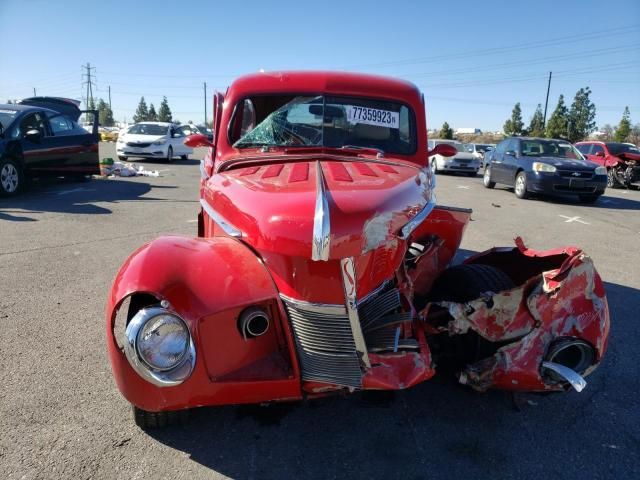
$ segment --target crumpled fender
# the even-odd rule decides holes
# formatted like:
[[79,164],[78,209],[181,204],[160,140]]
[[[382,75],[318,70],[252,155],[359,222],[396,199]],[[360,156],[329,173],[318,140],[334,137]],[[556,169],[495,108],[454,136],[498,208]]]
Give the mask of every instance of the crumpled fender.
[[[234,391],[231,384],[222,385],[210,381],[203,358],[198,326],[199,320],[216,313],[271,299],[278,299],[278,293],[270,275],[261,261],[249,248],[234,239],[219,237],[205,239],[176,236],[162,236],[141,247],[126,260],[117,275],[108,298],[106,312],[107,326],[107,345],[116,383],[125,398],[135,405],[146,410],[155,411],[184,408],[203,404],[263,401],[260,389],[254,388],[255,393]],[[117,309],[124,299],[136,292],[149,293],[169,302],[171,308],[185,320],[191,332],[197,351],[195,368],[190,377],[180,385],[173,387],[158,387],[144,380],[132,369],[114,338],[114,325]],[[283,396],[299,396],[299,387],[282,382]]]
[[[537,391],[562,390],[561,385],[545,382],[540,373],[540,366],[551,342],[562,337],[576,337],[588,342],[596,349],[596,363],[586,374],[594,370],[606,351],[610,325],[609,312],[603,283],[590,258],[576,247],[539,252],[526,248],[521,240],[516,239],[517,248],[522,257],[541,258],[562,255],[567,256],[559,268],[545,271],[513,289],[474,300],[463,304],[445,302],[453,319],[448,326],[450,334],[461,334],[471,329],[486,339],[495,342],[514,341],[502,347],[492,356],[466,367],[460,375],[460,382],[482,391],[491,388]],[[469,260],[481,263],[500,253],[500,249],[494,249]]]

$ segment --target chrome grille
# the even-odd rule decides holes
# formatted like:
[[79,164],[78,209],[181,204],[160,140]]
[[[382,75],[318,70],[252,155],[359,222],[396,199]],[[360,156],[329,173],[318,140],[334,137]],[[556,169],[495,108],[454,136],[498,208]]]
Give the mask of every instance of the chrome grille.
[[323,305],[306,303],[290,299],[283,296],[282,298],[291,322],[302,371],[302,380],[316,381],[356,388],[361,387],[362,372],[357,354],[346,307],[339,305]]
[[[344,305],[315,304],[292,299],[285,296],[281,296],[291,323],[297,350],[301,365],[302,379],[308,381],[316,381],[356,388],[362,387],[362,370],[351,327],[347,310]],[[394,350],[396,346],[400,349],[418,349],[417,341],[410,339],[399,339],[397,346],[395,340],[396,325],[412,320],[411,312],[399,312],[402,303],[399,290],[386,283],[358,302],[358,313],[368,351],[377,352]]]

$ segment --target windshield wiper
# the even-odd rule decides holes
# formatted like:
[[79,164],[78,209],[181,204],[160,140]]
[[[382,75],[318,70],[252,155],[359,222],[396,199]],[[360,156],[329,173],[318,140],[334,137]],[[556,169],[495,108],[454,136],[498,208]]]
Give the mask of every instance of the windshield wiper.
[[354,145],[345,145],[341,147],[341,150],[352,150],[365,151],[378,154],[378,155],[383,156],[385,152],[382,149],[373,147],[366,147]]

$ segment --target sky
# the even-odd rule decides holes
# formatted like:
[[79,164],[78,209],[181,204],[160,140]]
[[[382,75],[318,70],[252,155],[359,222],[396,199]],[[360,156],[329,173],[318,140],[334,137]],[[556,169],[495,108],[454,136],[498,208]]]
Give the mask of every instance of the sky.
[[237,2],[189,1],[0,0],[0,102],[39,94],[82,99],[87,95],[83,65],[91,64],[94,96],[107,99],[110,86],[112,107],[117,121],[131,120],[141,96],[157,108],[165,95],[176,119],[198,123],[204,120],[204,81],[206,85],[209,117],[213,89],[223,91],[237,76],[261,70],[344,70],[399,77],[413,82],[425,93],[428,128],[439,128],[445,120],[454,128],[479,128],[485,131],[501,130],[515,103],[521,102],[524,122],[528,123],[538,103],[544,107],[549,71],[553,71],[547,119],[562,93],[569,105],[578,89],[589,85],[597,111],[597,126],[620,123],[624,107],[629,105],[632,123],[640,123],[640,1],[636,0],[538,0],[531,2],[482,0],[476,1],[332,1],[241,1]]

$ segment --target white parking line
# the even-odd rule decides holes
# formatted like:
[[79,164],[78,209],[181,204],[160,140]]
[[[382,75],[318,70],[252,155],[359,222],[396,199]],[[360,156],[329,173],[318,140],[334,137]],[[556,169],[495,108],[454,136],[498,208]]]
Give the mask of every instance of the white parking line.
[[187,223],[196,223],[199,221],[196,219],[190,219],[192,220],[188,220]]
[[69,190],[57,191],[49,191],[44,193],[54,193],[58,195],[64,195],[72,193],[80,192],[84,192],[95,191],[95,189],[89,189],[81,187]]
[[565,222],[566,223],[578,222],[586,225],[590,225],[591,224],[580,219],[582,218],[578,216],[573,217],[569,217],[564,215],[558,215],[561,217],[566,219]]
[[468,189],[471,187],[467,186],[458,185],[457,188],[462,189]]

